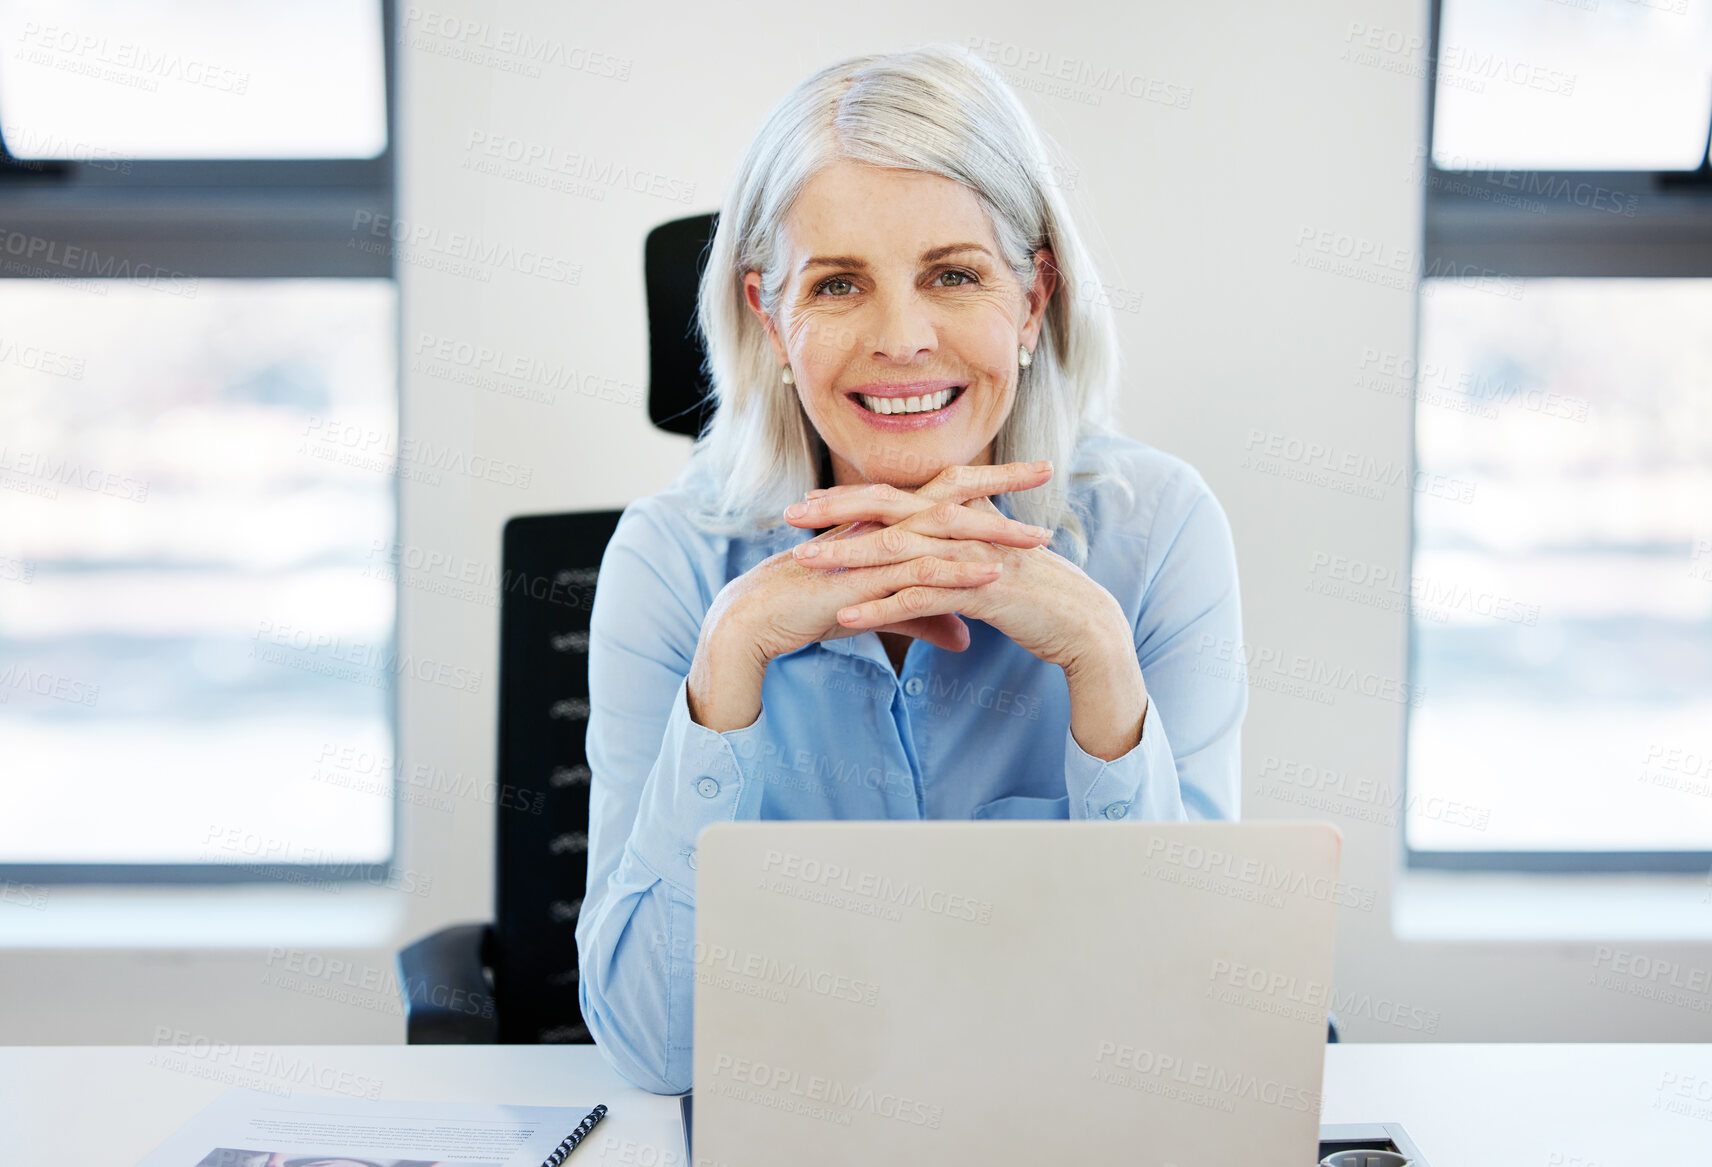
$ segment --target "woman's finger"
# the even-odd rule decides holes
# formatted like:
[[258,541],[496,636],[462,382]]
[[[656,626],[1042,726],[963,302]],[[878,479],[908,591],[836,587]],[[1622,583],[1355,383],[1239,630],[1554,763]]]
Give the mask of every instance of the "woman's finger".
[[941,502],[915,514],[901,525],[906,529],[936,538],[971,540],[1028,548],[1049,543],[1054,535],[1050,529],[1029,524],[1005,516],[983,496],[964,504]]
[[854,570],[842,576],[831,577],[843,584],[846,604],[866,602],[908,587],[959,588],[977,587],[1002,575],[1003,565],[993,561],[956,560],[930,556],[922,556],[902,562]]
[[1051,532],[1005,521],[1000,515],[1003,526],[988,528],[971,525],[967,537],[943,538],[911,530],[903,525],[882,528],[855,538],[833,541],[812,541],[793,548],[795,561],[804,566],[824,570],[840,570],[900,563],[928,557],[962,561],[987,561],[997,556],[994,544],[1002,540],[1005,546],[1028,549],[1046,545],[1051,540]]
[[816,529],[867,519],[892,525],[940,500],[960,504],[995,494],[1039,487],[1051,478],[1053,470],[1049,460],[1030,463],[1015,462],[994,466],[949,466],[917,491],[906,491],[884,484],[843,485],[811,492],[803,501],[790,505],[784,512],[786,520],[794,526]]
[[1052,463],[1043,460],[1031,463],[1016,462],[987,466],[951,466],[942,471],[917,491],[919,495],[936,500],[963,503],[975,498],[1037,487],[1048,481],[1053,473]]
[[[834,527],[818,536],[819,540],[850,537],[897,525],[939,537],[972,539],[1025,547],[1051,541],[1052,532],[1007,518],[983,495],[962,503],[948,500],[938,501],[901,492],[902,501],[880,494],[859,493],[829,494],[802,504],[806,509],[800,517],[786,516],[793,525],[815,528]],[[883,508],[887,517],[873,517]]]
[[896,523],[932,503],[913,494],[882,483],[834,488],[825,493],[792,504],[784,510],[784,517],[789,524],[802,528],[817,529],[862,520],[872,520],[889,524]]
[[972,640],[967,624],[958,616],[951,612],[933,616],[907,620],[873,629],[878,632],[893,632],[923,640],[947,651],[962,652],[967,650]]
[[980,607],[982,587],[909,586],[887,596],[842,608],[837,614],[838,624],[847,629],[865,629],[948,613],[973,613]]

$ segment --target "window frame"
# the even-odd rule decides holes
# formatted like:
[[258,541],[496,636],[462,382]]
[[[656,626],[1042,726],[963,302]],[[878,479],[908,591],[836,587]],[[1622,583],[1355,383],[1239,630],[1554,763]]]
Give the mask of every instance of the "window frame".
[[[1697,169],[1690,171],[1441,170],[1434,161],[1433,138],[1442,0],[1430,0],[1425,149],[1422,159],[1422,267],[1416,289],[1417,307],[1428,279],[1436,273],[1501,278],[1712,278],[1712,124]],[[1685,851],[1418,850],[1409,843],[1409,738],[1414,714],[1408,710],[1403,720],[1401,768],[1404,811],[1398,825],[1406,869],[1514,873],[1702,873],[1712,869],[1712,849]],[[1543,216],[1489,196],[1509,192],[1570,191],[1568,204],[1549,203]],[[1596,205],[1599,189],[1633,198],[1633,215]],[[1407,632],[1407,669],[1413,685],[1419,673],[1412,611]],[[1412,580],[1418,544],[1415,503],[1409,508],[1408,571]],[[1418,469],[1417,402],[1410,412],[1410,454]],[[1420,312],[1416,310],[1414,346],[1418,366],[1420,354]]]
[[[0,135],[0,222],[8,230],[87,250],[122,264],[148,264],[173,275],[203,278],[382,278],[398,283],[393,248],[356,248],[358,215],[391,216],[395,205],[397,0],[380,0],[386,148],[371,159],[290,159],[38,161],[13,158]],[[386,722],[393,746],[391,849],[386,859],[367,863],[0,863],[0,886],[107,884],[199,885],[390,884],[399,877],[401,812],[397,795],[398,719],[396,683],[386,687]],[[64,275],[0,273],[7,280],[97,278],[84,271]],[[401,584],[396,580],[392,642],[397,642]],[[394,520],[401,514],[399,481],[390,484]],[[397,316],[389,340],[395,354],[403,351]],[[400,385],[394,381],[395,409],[401,407]]]

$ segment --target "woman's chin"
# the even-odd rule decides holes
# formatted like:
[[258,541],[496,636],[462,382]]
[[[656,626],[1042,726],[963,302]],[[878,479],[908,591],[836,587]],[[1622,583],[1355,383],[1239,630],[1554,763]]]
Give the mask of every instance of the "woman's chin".
[[903,490],[915,490],[933,480],[941,471],[950,466],[968,464],[972,459],[959,458],[950,454],[917,451],[900,446],[873,452],[866,457],[849,460],[866,482],[881,483]]

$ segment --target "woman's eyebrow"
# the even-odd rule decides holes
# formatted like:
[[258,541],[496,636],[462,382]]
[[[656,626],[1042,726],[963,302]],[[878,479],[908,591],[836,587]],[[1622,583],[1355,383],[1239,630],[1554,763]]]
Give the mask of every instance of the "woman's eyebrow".
[[[808,258],[799,269],[799,274],[813,267],[840,267],[855,270],[865,270],[868,266],[863,258],[852,256],[822,256]],[[921,255],[921,262],[931,262],[959,252],[978,251],[991,257],[991,252],[983,245],[976,243],[954,243],[930,249]]]

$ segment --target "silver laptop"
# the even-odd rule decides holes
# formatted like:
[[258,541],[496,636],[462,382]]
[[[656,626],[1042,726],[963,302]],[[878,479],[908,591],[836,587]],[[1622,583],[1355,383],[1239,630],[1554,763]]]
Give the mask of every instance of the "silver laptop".
[[1324,823],[858,822],[747,822],[710,826],[698,844],[695,972],[693,1162],[737,1166],[1120,1163],[1164,1167],[1296,1165],[1315,1161],[1337,909],[1350,895],[1338,879],[1341,838]]

